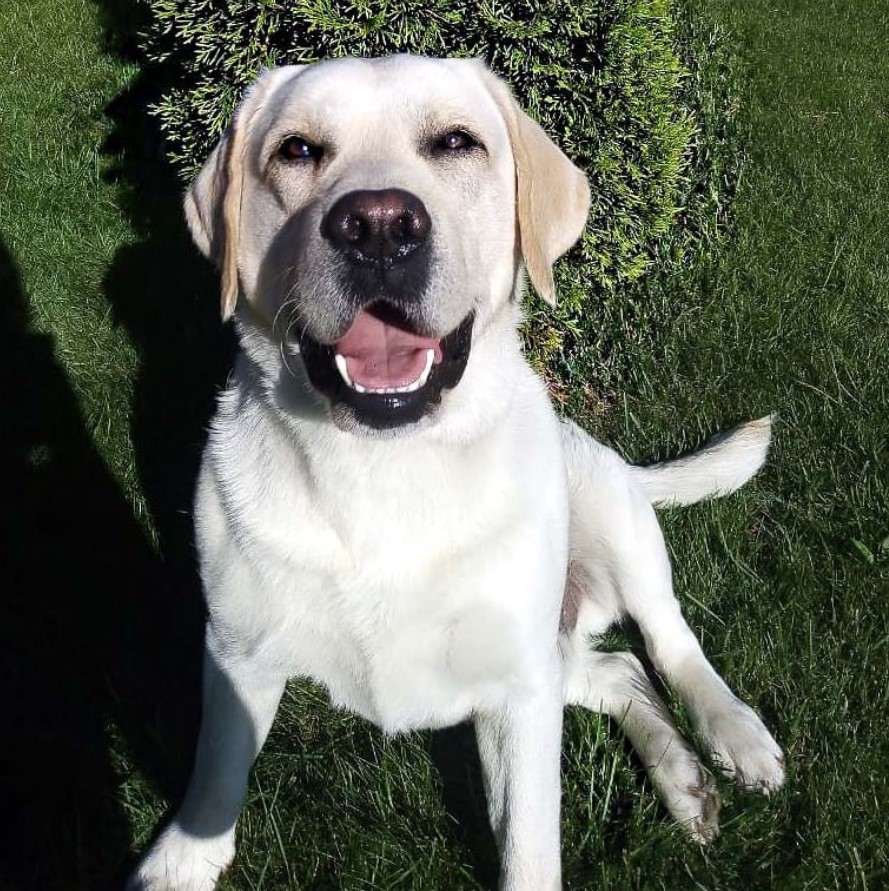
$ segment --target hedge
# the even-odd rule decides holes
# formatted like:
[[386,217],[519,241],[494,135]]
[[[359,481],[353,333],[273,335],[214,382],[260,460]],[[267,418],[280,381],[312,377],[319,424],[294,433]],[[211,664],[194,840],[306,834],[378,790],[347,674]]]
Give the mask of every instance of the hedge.
[[558,276],[563,303],[556,320],[534,303],[534,351],[543,366],[560,357],[566,330],[581,344],[585,330],[598,348],[604,347],[599,316],[607,304],[623,318],[638,297],[621,306],[621,287],[639,278],[663,249],[672,223],[688,203],[693,179],[688,173],[697,125],[688,102],[682,101],[690,69],[677,55],[674,15],[669,0],[429,0],[423,3],[390,0],[147,0],[151,15],[143,46],[147,59],[164,69],[168,87],[154,108],[167,142],[168,155],[186,180],[195,171],[227,123],[240,94],[262,67],[344,56],[375,56],[399,52],[482,57],[512,86],[522,104],[589,175],[593,199],[587,231]]

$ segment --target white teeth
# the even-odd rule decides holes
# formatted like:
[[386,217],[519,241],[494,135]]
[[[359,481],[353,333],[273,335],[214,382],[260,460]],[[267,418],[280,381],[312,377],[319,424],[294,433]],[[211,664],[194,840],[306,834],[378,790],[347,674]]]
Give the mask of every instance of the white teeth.
[[419,377],[415,383],[417,383],[417,388],[424,386],[430,374],[434,359],[435,351],[431,348],[426,350],[426,359],[425,366]]
[[348,373],[346,358],[339,354],[335,354],[335,364],[345,383],[350,387],[355,387],[355,385],[352,381]]
[[335,364],[340,374],[347,386],[359,393],[386,394],[415,392],[425,385],[429,377],[434,361],[435,349],[427,349],[424,368],[416,380],[404,386],[392,388],[367,388],[350,378],[345,357],[339,354],[335,354]]

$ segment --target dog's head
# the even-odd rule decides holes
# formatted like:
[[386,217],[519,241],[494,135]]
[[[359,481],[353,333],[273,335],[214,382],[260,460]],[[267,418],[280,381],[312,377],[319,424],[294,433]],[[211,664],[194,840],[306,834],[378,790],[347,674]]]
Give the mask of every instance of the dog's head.
[[522,265],[539,293],[552,303],[555,297],[551,264],[575,242],[586,220],[590,192],[585,177],[518,106],[506,86],[477,61],[400,56],[373,60],[338,60],[266,71],[244,98],[229,129],[186,194],[186,214],[196,243],[222,270],[222,314],[227,319],[243,296],[246,313],[276,345],[285,364],[289,353],[298,353],[308,380],[339,426],[355,430],[406,428],[433,414],[446,392],[460,384],[474,342],[523,289]]

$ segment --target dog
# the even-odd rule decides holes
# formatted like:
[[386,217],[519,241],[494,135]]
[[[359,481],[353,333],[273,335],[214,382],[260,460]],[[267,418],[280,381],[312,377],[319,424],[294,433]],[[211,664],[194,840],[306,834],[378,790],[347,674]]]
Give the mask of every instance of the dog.
[[718,797],[713,779],[680,735],[637,657],[627,652],[597,652],[592,642],[624,615],[637,620],[654,667],[683,698],[696,731],[722,770],[746,787],[771,792],[784,781],[782,753],[756,713],[735,696],[708,663],[673,594],[669,561],[653,504],[687,504],[737,489],[759,469],[769,445],[769,418],[743,425],[682,460],[636,468],[555,413],[543,384],[522,356],[517,330],[526,275],[544,300],[556,300],[552,266],[583,232],[590,200],[587,180],[480,61],[400,57],[338,60],[263,72],[184,198],[194,242],[221,268],[223,318],[235,315],[241,350],[209,433],[197,487],[195,531],[207,606],[202,723],[193,772],[183,804],[130,876],[129,889],[211,889],[234,856],[236,820],[247,789],[248,772],[266,737],[289,676],[308,676],[325,686],[334,705],[355,711],[391,734],[473,720],[505,890],[536,891],[560,888],[560,740],[565,703],[614,716],[639,754],[668,810],[692,837],[704,842],[717,832]]

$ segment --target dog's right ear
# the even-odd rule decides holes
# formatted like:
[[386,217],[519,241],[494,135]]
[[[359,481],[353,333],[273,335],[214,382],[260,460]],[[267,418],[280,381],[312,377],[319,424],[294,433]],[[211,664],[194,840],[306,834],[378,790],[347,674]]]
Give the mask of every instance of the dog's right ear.
[[240,291],[240,283],[238,263],[246,144],[257,113],[264,107],[279,84],[305,66],[289,66],[285,68],[265,70],[253,86],[248,89],[235,113],[233,121],[211,153],[186,193],[184,200],[185,216],[193,238],[198,248],[221,269],[221,313],[223,321],[228,320],[234,311]]
[[229,127],[216,144],[197,176],[185,192],[185,217],[191,236],[201,253],[218,265],[222,256],[222,204],[221,199],[226,187],[228,153],[233,128]]
[[228,321],[236,305],[240,288],[238,272],[238,245],[240,233],[240,209],[243,179],[243,160],[244,128],[239,122],[240,108],[234,121],[219,141],[186,193],[184,201],[185,216],[194,241],[200,251],[222,270],[221,311],[222,321]]
[[184,195],[184,207],[186,220],[194,242],[204,256],[219,265],[222,257],[222,197],[226,191],[229,147],[232,139],[232,127],[228,127]]

